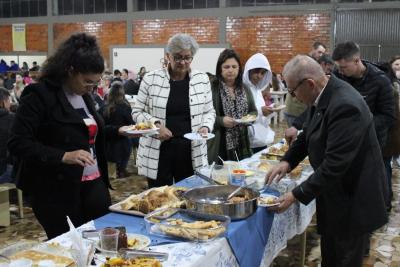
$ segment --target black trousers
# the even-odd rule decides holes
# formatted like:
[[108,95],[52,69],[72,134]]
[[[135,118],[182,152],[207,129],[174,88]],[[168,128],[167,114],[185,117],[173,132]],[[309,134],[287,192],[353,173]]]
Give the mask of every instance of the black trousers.
[[365,240],[368,233],[363,235],[353,236],[335,236],[321,235],[321,250],[322,260],[321,267],[362,267],[363,258],[365,247]]
[[160,152],[158,170],[157,178],[156,180],[148,178],[149,188],[154,187],[158,187],[166,185],[172,185],[174,181],[178,182],[194,174],[193,168],[191,150],[191,141],[184,138],[173,138],[167,141],[163,141],[160,147]]
[[31,197],[33,211],[37,219],[44,229],[49,239],[53,238],[68,231],[69,229],[66,218],[68,215],[76,227],[77,227],[89,221],[102,216],[108,213],[108,208],[111,204],[111,198],[107,187],[101,178],[90,181],[80,182],[80,184],[75,184],[74,189],[68,190],[71,192],[55,192],[51,196],[35,195]]

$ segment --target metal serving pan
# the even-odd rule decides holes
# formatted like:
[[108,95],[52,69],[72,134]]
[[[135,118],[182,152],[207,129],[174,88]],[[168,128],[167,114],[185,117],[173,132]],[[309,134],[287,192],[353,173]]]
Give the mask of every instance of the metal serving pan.
[[230,203],[226,201],[227,196],[235,190],[239,186],[231,185],[209,185],[211,186],[206,186],[194,188],[188,191],[183,195],[187,202],[187,208],[192,209],[198,212],[203,213],[222,215],[229,216],[233,220],[238,220],[246,218],[254,213],[257,208],[257,199],[260,193],[250,188],[243,188],[238,195],[244,195],[248,196],[249,200],[236,203]]

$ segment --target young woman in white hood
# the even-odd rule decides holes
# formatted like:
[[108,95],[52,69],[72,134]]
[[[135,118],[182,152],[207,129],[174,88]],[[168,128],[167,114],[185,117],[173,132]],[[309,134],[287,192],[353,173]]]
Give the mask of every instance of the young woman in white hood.
[[270,108],[266,107],[262,94],[262,92],[269,84],[271,82],[272,76],[271,68],[267,58],[262,53],[257,53],[249,58],[245,65],[243,76],[243,82],[250,90],[253,96],[258,113],[257,121],[249,128],[248,134],[249,132],[250,145],[254,154],[266,148],[268,144],[273,142],[275,134],[269,127],[270,120],[270,116],[268,116],[274,112]]

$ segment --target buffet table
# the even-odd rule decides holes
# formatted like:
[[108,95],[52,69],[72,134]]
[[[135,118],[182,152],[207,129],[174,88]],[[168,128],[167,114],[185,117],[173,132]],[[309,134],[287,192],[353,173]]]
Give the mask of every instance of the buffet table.
[[[287,246],[287,240],[292,239],[296,235],[303,234],[303,242],[300,248],[304,255],[305,235],[305,231],[315,212],[315,200],[306,206],[299,203],[294,203],[286,212],[279,214],[274,214],[263,208],[258,208],[256,213],[244,220],[234,221],[230,224],[226,238],[220,238],[210,242],[197,243],[193,242],[179,242],[155,236],[149,235],[146,230],[143,218],[115,213],[111,213],[94,221],[95,227],[98,229],[108,226],[114,226],[125,225],[128,232],[143,234],[150,236],[152,241],[151,250],[162,252],[168,252],[170,256],[167,262],[163,262],[163,266],[206,266],[248,266],[270,266],[274,258]],[[282,193],[292,190],[298,184],[308,177],[304,174],[299,180],[282,179],[278,185],[278,188],[274,188],[268,193],[279,194],[278,190]],[[209,184],[195,176],[191,176],[177,184],[186,187],[195,187]],[[242,161],[243,165],[259,160],[260,152],[251,157]]]
[[[298,203],[294,204],[286,211],[280,214],[275,214],[262,207],[258,207],[257,211],[246,219],[230,222],[226,236],[207,242],[186,242],[171,238],[148,234],[143,217],[129,215],[112,212],[106,215],[79,227],[80,230],[99,229],[107,227],[125,226],[128,233],[134,233],[148,236],[151,240],[150,250],[160,252],[167,252],[169,256],[168,260],[161,263],[166,267],[171,266],[207,266],[211,267],[234,266],[250,267],[259,266],[270,266],[274,259],[282,249],[286,247],[287,241],[296,235],[304,233],[315,212],[315,200],[307,206]],[[291,190],[308,176],[304,174],[298,180],[282,179],[277,185],[265,189],[268,193],[277,195]],[[196,187],[209,184],[196,176],[192,176],[178,183],[179,186],[189,187]],[[47,242],[55,242],[60,244],[64,247],[71,247],[71,242],[67,233]],[[258,161],[262,151],[242,161],[243,165]],[[304,242],[301,250],[304,254]]]

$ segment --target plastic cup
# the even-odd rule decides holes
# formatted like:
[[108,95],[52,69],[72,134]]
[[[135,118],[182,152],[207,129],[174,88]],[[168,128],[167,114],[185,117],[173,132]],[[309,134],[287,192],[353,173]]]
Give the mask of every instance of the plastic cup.
[[109,227],[101,230],[100,233],[101,248],[102,250],[111,251],[117,251],[118,243],[119,231],[118,229],[110,228]]
[[246,173],[246,171],[244,170],[238,169],[234,169],[231,174],[230,177],[230,184],[233,185],[241,186],[245,185]]

